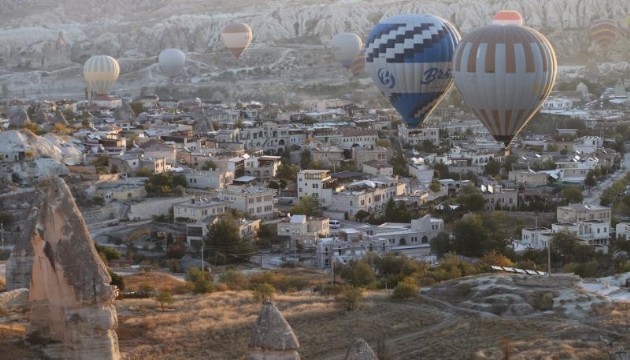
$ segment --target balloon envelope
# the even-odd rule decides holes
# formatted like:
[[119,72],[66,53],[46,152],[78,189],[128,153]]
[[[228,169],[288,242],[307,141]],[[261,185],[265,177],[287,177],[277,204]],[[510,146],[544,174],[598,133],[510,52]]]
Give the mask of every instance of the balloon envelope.
[[497,12],[493,18],[492,24],[505,25],[511,24],[514,25],[523,25],[523,18],[521,14],[517,11],[511,10],[502,10]]
[[247,47],[249,46],[253,37],[252,28],[251,30],[250,26],[244,23],[235,23],[227,25],[223,30],[222,33],[222,40],[225,45],[234,56],[238,60]]
[[531,119],[551,91],[557,71],[557,63],[554,51],[547,39],[535,30],[524,26],[508,25],[490,25],[473,31],[463,38],[456,52],[453,69],[455,83],[467,105],[472,109],[496,140],[504,143],[507,149],[513,139]]
[[117,60],[112,57],[105,55],[97,55],[89,58],[85,63],[83,67],[83,72],[87,85],[89,93],[103,94],[107,94],[112,86],[119,77],[120,69]]
[[402,15],[388,18],[376,25],[369,35],[365,51],[366,70],[371,76],[376,86],[389,100],[410,127],[419,126],[440,101],[453,82],[451,69],[453,56],[460,39],[459,33],[447,20],[431,15]]
[[608,19],[598,19],[593,21],[590,26],[591,37],[594,43],[602,49],[607,49],[617,36],[618,32],[618,27],[615,21]]
[[186,59],[186,55],[181,50],[177,49],[164,49],[159,55],[158,60],[159,66],[162,72],[167,76],[171,77],[177,75],[183,68],[185,64]]
[[331,40],[332,52],[336,59],[342,63],[345,68],[349,68],[352,64],[363,51],[363,43],[360,37],[353,33],[345,32],[336,34]]

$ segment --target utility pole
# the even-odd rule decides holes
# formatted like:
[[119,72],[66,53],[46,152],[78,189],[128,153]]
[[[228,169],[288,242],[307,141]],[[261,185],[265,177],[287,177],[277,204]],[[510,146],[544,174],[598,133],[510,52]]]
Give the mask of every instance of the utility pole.
[[0,235],[2,247],[4,250],[5,245],[4,232],[4,223],[0,223]]
[[205,278],[204,267],[204,254],[205,242],[202,238],[201,253],[201,272],[203,277],[204,275],[204,280]]

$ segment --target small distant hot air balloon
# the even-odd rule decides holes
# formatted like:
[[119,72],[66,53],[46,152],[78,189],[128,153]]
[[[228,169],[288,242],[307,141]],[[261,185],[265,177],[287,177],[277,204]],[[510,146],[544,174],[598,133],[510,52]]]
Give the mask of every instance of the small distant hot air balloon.
[[523,18],[521,14],[517,11],[511,10],[502,10],[497,12],[493,18],[492,24],[503,25],[519,25],[519,26],[523,25]]
[[115,83],[119,76],[120,68],[117,60],[110,56],[104,55],[97,55],[89,58],[85,63],[83,67],[83,72],[85,80],[86,80],[88,93],[103,94],[107,94],[114,83]]
[[453,67],[455,83],[467,105],[471,108],[496,140],[504,143],[506,152],[514,138],[532,118],[551,91],[557,73],[557,63],[553,47],[542,34],[528,27],[511,24],[503,25],[493,24],[475,30],[463,38],[456,52]]
[[176,76],[183,68],[185,64],[186,58],[185,53],[178,49],[169,48],[164,50],[160,52],[158,59],[159,66],[161,71],[167,76],[172,77]]
[[336,59],[341,62],[342,66],[348,69],[363,51],[363,43],[360,37],[354,33],[346,32],[336,34],[331,40],[332,52]]
[[598,19],[591,22],[590,29],[591,39],[599,48],[603,50],[607,50],[611,44],[616,38],[619,30],[616,22],[610,19]]
[[436,106],[453,83],[451,67],[455,49],[461,37],[454,26],[444,19],[430,15],[401,15],[388,18],[376,25],[369,35],[365,51],[366,70],[371,76],[376,86],[389,100],[410,127],[419,126]]
[[225,45],[238,61],[241,55],[250,44],[252,40],[253,36],[251,27],[244,23],[234,23],[226,26],[222,32],[222,40]]

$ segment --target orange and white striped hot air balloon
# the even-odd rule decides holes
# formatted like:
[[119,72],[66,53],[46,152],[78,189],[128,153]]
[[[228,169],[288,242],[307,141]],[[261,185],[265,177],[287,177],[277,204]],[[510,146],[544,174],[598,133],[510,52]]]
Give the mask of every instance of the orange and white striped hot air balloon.
[[523,18],[521,14],[517,11],[511,10],[502,10],[497,12],[493,18],[492,24],[500,25],[509,25],[507,24],[516,25],[523,25]]
[[504,143],[507,150],[515,136],[522,130],[541,106],[552,89],[557,71],[557,62],[553,48],[547,39],[537,31],[528,27],[514,24],[493,24],[475,30],[463,38],[454,56],[453,72],[455,83],[467,105],[472,109],[496,140]]
[[244,23],[232,23],[225,27],[222,32],[222,40],[225,45],[238,61],[242,54],[251,43],[253,36],[252,30],[250,26]]

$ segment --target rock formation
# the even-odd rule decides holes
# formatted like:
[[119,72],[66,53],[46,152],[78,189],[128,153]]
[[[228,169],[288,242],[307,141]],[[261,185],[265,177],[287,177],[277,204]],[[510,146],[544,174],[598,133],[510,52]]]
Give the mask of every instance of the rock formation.
[[[25,221],[22,221],[23,230],[15,243],[14,248],[6,264],[6,285],[8,290],[13,290],[23,288],[28,288],[30,285],[32,268],[34,253],[32,245],[29,239],[29,234],[32,234],[37,222],[37,208],[32,208],[29,214],[25,217]],[[36,197],[42,194],[34,193],[33,201],[37,203]]]
[[257,320],[256,325],[249,344],[250,352],[248,360],[299,360],[300,357],[297,351],[299,348],[299,342],[291,327],[280,312],[271,301],[266,300],[263,304]]
[[110,285],[111,280],[106,267],[97,253],[83,219],[65,182],[56,176],[49,180],[42,205],[38,210],[38,220],[31,237],[34,254],[30,291],[31,313],[29,333],[31,339],[46,339],[55,342],[43,348],[46,356],[52,358],[75,359],[119,359],[117,336],[114,330],[117,325],[117,314],[113,303],[117,293],[117,287]]
[[359,338],[355,338],[357,339],[353,339],[344,359],[345,360],[377,360],[379,359],[364,339]]
[[22,108],[16,108],[11,111],[9,118],[9,126],[16,128],[21,128],[31,123],[30,119],[26,111]]

